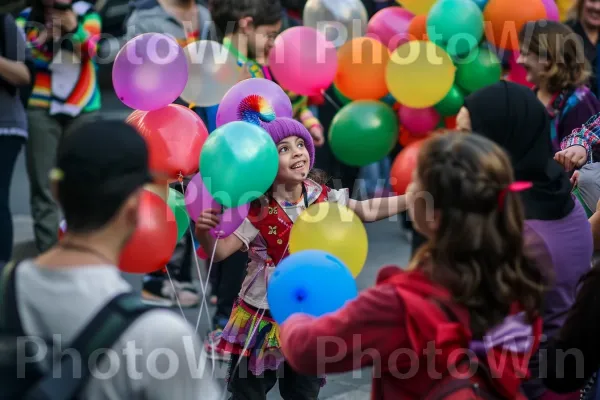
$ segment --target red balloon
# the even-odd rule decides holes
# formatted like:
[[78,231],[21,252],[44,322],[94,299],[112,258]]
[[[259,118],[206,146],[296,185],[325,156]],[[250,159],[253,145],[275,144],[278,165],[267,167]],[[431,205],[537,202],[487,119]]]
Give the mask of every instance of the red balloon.
[[175,179],[181,174],[185,176],[194,174],[198,171],[201,148],[208,137],[208,131],[203,121],[195,112],[188,108],[180,105],[171,104],[163,108],[151,111],[144,111],[136,110],[127,118],[126,122],[134,126],[145,139],[149,149],[150,167],[155,173],[166,174],[171,178]]
[[411,143],[398,154],[392,165],[390,175],[390,182],[394,191],[398,195],[404,195],[408,186],[411,183],[413,170],[416,168],[420,148],[425,140],[423,139],[412,143]]
[[121,254],[119,265],[120,270],[130,273],[137,273],[144,274],[154,272],[164,268],[171,258],[177,244],[177,223],[173,213],[164,200],[159,196],[145,189],[141,195],[139,211],[139,219],[137,228]]

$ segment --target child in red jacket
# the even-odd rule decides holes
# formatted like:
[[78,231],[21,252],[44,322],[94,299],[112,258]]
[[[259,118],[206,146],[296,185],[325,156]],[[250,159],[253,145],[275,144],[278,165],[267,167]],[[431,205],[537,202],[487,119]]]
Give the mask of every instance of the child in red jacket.
[[[523,213],[519,198],[514,192],[528,188],[528,183],[514,182],[510,161],[503,151],[492,142],[477,135],[450,133],[431,138],[423,145],[410,189],[409,210],[416,229],[429,239],[416,255],[407,272],[394,268],[386,268],[379,272],[377,286],[366,291],[339,311],[317,318],[300,314],[291,316],[281,327],[280,335],[282,350],[289,364],[300,373],[319,374],[349,371],[368,365],[374,366],[372,399],[421,399],[435,391],[449,388],[448,379],[452,365],[463,365],[462,358],[482,368],[473,378],[486,391],[507,399],[525,398],[518,392],[522,379],[527,376],[529,358],[538,345],[541,332],[540,310],[544,286],[541,271],[523,253]],[[492,379],[480,379],[485,369]]]

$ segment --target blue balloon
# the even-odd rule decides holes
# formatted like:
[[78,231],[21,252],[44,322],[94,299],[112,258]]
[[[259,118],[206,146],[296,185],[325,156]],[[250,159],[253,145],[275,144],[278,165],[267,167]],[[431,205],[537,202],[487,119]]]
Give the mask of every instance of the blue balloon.
[[473,0],[478,7],[483,11],[488,2],[488,0]]
[[397,101],[391,94],[389,94],[387,95],[381,99],[379,100],[389,105],[390,106],[394,106]]
[[268,285],[267,296],[271,314],[276,322],[281,324],[291,315],[295,313],[303,313],[317,317],[338,310],[343,307],[346,302],[358,297],[358,289],[353,276],[346,266],[337,258],[326,252],[318,250],[307,250],[290,255],[281,262],[273,273]]

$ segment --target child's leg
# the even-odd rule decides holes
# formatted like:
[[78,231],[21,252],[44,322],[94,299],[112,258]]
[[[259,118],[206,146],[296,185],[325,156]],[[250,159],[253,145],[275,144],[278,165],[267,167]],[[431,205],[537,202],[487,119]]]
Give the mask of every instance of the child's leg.
[[267,393],[273,388],[277,380],[277,376],[276,371],[265,371],[263,376],[254,376],[248,369],[248,361],[246,357],[242,357],[239,366],[235,367],[240,357],[236,355],[232,355],[229,370],[229,377],[228,390],[231,394],[230,400],[266,400]]
[[280,377],[279,382],[279,388],[280,394],[284,400],[317,400],[320,390],[322,382],[322,378],[315,376],[308,376],[297,373],[287,362],[283,364],[283,376]]

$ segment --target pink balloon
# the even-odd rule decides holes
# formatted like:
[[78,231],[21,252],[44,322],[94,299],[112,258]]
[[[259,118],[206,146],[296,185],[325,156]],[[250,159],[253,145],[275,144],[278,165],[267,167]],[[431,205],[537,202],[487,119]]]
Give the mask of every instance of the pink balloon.
[[408,33],[409,25],[415,15],[403,8],[399,7],[387,7],[376,13],[371,19],[368,24],[366,36],[376,39],[388,47],[390,51],[394,51],[402,44],[408,42],[410,37]]
[[440,122],[440,114],[432,107],[420,109],[411,108],[402,105],[398,112],[401,124],[414,135],[424,135],[434,130]]
[[546,10],[548,20],[556,21],[560,21],[560,16],[559,12],[558,7],[555,0],[542,0],[542,2]]
[[277,83],[283,88],[300,95],[309,96],[319,95],[333,83],[337,70],[337,52],[334,44],[326,39],[324,35],[312,27],[298,26],[286,30],[278,36],[272,49],[269,54],[269,63],[270,69]]
[[[220,209],[221,205],[211,196],[203,182],[201,175],[198,173],[192,178],[187,187],[185,194],[185,202],[187,211],[192,220],[196,221],[203,211],[210,208],[216,209]],[[212,236],[222,238],[229,236],[237,229],[248,215],[250,204],[245,204],[239,207],[225,209],[221,217],[221,223],[215,228],[210,231]]]

